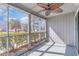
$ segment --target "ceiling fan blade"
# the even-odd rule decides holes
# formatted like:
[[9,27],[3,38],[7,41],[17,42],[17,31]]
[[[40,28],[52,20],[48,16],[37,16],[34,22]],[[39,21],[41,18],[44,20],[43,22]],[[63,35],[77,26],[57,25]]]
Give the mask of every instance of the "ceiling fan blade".
[[50,15],[51,11],[50,10],[46,10],[45,14],[46,16]]
[[59,4],[63,5],[65,3],[51,3],[50,6],[51,8],[52,6],[57,4],[58,6]]
[[62,3],[55,3],[51,5],[50,6],[51,10],[55,10],[59,8],[64,4]]
[[56,10],[51,10],[51,12],[56,13],[62,13],[64,11],[60,8]]
[[42,3],[37,3],[37,5],[43,8],[48,9],[49,8],[46,4]]
[[46,10],[44,9],[39,11],[38,12],[38,13],[43,12]]

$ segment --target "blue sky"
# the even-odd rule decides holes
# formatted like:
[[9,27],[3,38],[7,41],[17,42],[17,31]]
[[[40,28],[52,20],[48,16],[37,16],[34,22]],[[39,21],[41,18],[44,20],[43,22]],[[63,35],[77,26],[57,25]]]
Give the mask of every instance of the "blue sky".
[[[9,8],[9,18],[15,18],[15,19],[20,21],[21,23],[25,23],[26,24],[27,23],[28,25],[28,19],[29,21],[28,17],[28,13],[26,13],[22,11],[18,10],[20,9],[13,8]],[[0,23],[1,25],[5,25],[7,23],[5,22],[6,20],[6,13],[7,11],[3,9],[1,10],[0,8]],[[39,23],[41,23],[40,26],[44,26],[43,20],[42,22]],[[36,18],[34,19],[39,19],[40,18]],[[38,24],[38,20],[36,21]],[[3,26],[5,27],[7,26]]]
[[13,17],[14,19],[14,17],[18,19],[20,19],[24,17],[27,17],[29,15],[26,13],[22,12],[17,9],[13,8],[8,9],[10,10],[9,13],[10,17]]
[[[15,18],[15,19],[20,21],[22,23],[28,23],[28,13],[24,13],[24,12],[16,8],[9,8],[9,18]],[[0,23],[4,22],[6,20],[6,16],[3,15],[3,13],[6,15],[7,10],[2,8],[0,8]],[[36,19],[38,19],[37,17]],[[1,14],[2,14],[2,15],[1,16]],[[27,20],[26,21],[26,19],[27,19]],[[37,21],[38,23],[38,20]]]
[[[9,8],[9,18],[16,18],[14,19],[18,20],[23,23],[28,23],[28,20],[25,19],[28,19],[28,14],[20,11],[18,9],[14,8]],[[7,21],[6,23],[7,17],[6,19],[7,15],[7,12],[6,14],[7,10],[6,9],[0,8],[0,25],[1,23],[0,28],[1,26],[3,31],[7,31],[7,25],[6,27]]]
[[[25,22],[25,20],[27,21],[26,19],[28,19],[28,14],[27,13],[25,13],[18,10],[18,9],[15,8],[9,8],[9,18],[16,18],[16,20],[22,21],[21,22]],[[5,21],[6,16],[3,15],[3,11],[6,14],[6,12],[5,12],[6,10],[0,9],[0,14],[2,14],[2,15],[0,15],[0,23]],[[25,19],[25,18],[27,18]],[[22,20],[23,19],[23,20]]]

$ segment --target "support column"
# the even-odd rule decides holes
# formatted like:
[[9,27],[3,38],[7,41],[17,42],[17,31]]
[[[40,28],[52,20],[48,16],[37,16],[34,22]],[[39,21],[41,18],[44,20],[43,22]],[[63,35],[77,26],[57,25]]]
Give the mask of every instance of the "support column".
[[[39,42],[41,39],[41,32],[40,25],[42,24],[39,24]],[[40,19],[39,18],[39,20],[40,20]]]
[[7,26],[6,24],[7,28],[7,39],[6,43],[7,53],[7,57],[9,54],[9,5],[7,5],[7,18],[6,16],[7,22]]
[[49,31],[48,24],[48,20],[46,20],[46,42],[49,42]]
[[28,34],[29,32],[28,37],[28,45],[29,43],[28,48],[31,48],[31,14],[29,14],[29,29]]

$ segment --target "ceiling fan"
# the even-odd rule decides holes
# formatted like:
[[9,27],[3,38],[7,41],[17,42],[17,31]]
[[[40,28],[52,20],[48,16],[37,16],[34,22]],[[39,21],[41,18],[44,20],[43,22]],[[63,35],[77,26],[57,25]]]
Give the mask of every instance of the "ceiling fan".
[[47,16],[50,15],[51,12],[56,13],[60,13],[64,11],[60,8],[64,3],[38,3],[36,4],[44,9],[38,12],[42,12],[45,11],[45,15]]

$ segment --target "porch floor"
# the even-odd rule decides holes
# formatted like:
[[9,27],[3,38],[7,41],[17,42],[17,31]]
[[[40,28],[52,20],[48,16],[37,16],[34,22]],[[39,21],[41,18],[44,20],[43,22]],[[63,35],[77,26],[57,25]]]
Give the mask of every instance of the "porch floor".
[[73,47],[67,46],[64,44],[54,44],[51,42],[47,42],[49,43],[45,43],[41,44],[37,47],[29,51],[26,51],[18,55],[21,56],[76,56],[77,54],[77,52],[75,48]]

